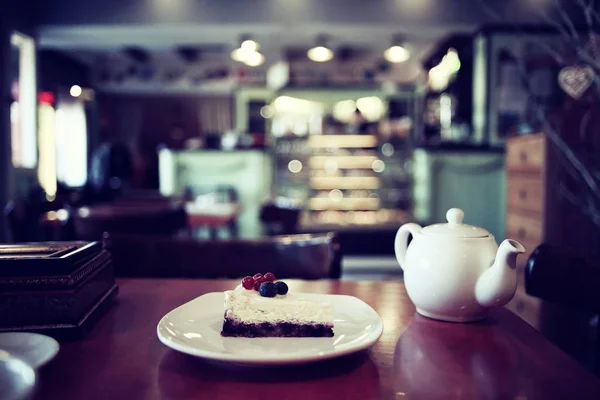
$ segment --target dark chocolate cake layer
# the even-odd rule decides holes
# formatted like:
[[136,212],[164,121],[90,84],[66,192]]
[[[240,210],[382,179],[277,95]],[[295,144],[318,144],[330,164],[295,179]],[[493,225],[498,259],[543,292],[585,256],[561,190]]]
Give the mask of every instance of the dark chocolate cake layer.
[[259,323],[249,324],[236,321],[231,319],[225,318],[221,335],[232,337],[331,337],[334,335],[332,326],[323,324],[295,324],[287,322],[273,323]]

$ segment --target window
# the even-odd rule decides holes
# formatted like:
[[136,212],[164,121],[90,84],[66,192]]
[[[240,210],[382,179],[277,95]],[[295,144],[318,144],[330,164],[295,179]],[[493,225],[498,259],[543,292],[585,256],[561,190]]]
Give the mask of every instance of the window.
[[58,101],[56,113],[56,133],[57,175],[58,181],[70,187],[79,187],[84,186],[87,180],[87,125],[84,104],[82,100],[78,99],[69,99],[66,97]]
[[57,177],[56,166],[57,168],[56,140],[55,136],[56,132],[56,114],[53,106],[54,100],[54,95],[49,92],[44,92],[39,94],[38,99],[39,103],[38,118],[38,140],[39,150],[38,173],[38,179],[40,184],[46,193],[47,199],[51,201],[55,198],[57,191]]
[[11,68],[12,100],[10,108],[12,159],[13,166],[19,168],[35,168],[37,160],[36,116],[37,112],[36,89],[36,75],[35,44],[34,39],[20,33],[12,33],[11,38]]

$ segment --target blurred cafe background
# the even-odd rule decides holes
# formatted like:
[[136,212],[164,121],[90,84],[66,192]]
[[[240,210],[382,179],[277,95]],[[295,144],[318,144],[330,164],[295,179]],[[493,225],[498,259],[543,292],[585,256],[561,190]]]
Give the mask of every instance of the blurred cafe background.
[[[554,0],[386,0],[286,0],[210,1],[133,0],[75,1],[5,0],[0,6],[0,203],[4,207],[0,227],[1,243],[106,239],[106,233],[186,238],[204,242],[250,240],[293,234],[335,234],[342,255],[341,279],[402,279],[402,273],[394,256],[394,236],[401,224],[412,221],[425,225],[444,221],[450,207],[465,209],[466,223],[484,227],[500,241],[507,236],[522,242],[528,250],[521,264],[542,241],[552,239],[593,258],[599,255],[598,228],[576,209],[551,207],[553,161],[545,152],[544,121],[534,103],[558,116],[570,99],[557,84],[558,67],[547,48],[561,51],[562,34],[551,21],[562,13],[571,14],[570,1],[557,11]],[[511,307],[535,326],[539,321],[539,301],[520,290]]]

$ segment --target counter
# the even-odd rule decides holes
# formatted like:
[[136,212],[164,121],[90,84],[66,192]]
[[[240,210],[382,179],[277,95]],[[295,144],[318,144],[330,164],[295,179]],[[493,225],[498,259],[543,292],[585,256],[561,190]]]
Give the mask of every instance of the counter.
[[270,155],[264,151],[256,150],[223,151],[199,150],[183,150],[161,149],[159,153],[159,169],[160,191],[165,196],[183,195],[186,190],[190,190],[194,193],[200,193],[208,191],[216,187],[227,187],[233,189],[242,208],[238,221],[239,235],[242,238],[260,237],[261,229],[259,218],[261,204],[270,196],[272,177],[272,165]]

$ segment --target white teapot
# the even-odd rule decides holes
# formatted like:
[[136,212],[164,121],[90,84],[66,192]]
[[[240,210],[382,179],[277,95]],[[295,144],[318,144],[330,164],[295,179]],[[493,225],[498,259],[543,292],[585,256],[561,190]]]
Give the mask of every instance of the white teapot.
[[[446,213],[447,223],[434,224],[423,228],[415,223],[407,223],[400,227],[395,238],[395,252],[397,260],[404,271],[404,280],[408,295],[420,314],[434,319],[457,322],[475,321],[485,318],[490,308],[502,306],[509,302],[514,295],[517,285],[516,261],[517,255],[525,252],[524,246],[514,240],[506,239],[498,246],[494,237],[485,229],[463,223],[464,213],[461,209],[453,208]],[[407,244],[410,233],[414,238]]]

